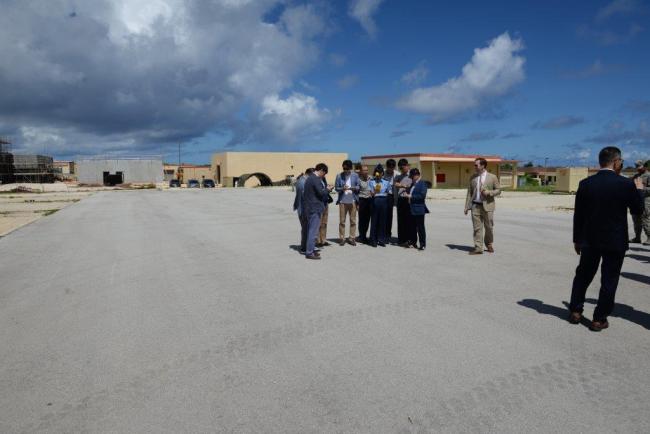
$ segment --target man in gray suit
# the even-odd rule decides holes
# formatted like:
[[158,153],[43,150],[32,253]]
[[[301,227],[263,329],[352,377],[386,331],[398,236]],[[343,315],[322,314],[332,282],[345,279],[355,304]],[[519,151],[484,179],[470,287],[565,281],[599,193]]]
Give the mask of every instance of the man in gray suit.
[[497,176],[492,174],[487,171],[487,161],[483,158],[477,158],[474,163],[475,169],[475,173],[470,179],[467,195],[464,214],[466,215],[471,211],[474,234],[474,249],[468,253],[471,255],[478,255],[483,254],[483,242],[485,241],[488,252],[494,253],[493,242],[493,225],[494,223],[493,216],[495,208],[495,197],[501,194],[499,181]]
[[323,179],[328,172],[328,167],[323,163],[319,163],[311,174],[306,177],[302,198],[302,211],[303,227],[301,241],[301,246],[305,246],[305,255],[306,259],[320,259],[320,255],[314,251],[316,238],[320,225],[321,215],[326,207],[326,199],[333,186],[323,184]]

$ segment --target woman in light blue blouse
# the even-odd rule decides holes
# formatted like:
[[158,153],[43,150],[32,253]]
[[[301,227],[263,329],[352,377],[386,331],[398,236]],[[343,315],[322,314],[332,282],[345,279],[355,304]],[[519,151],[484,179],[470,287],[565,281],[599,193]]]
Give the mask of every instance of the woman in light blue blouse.
[[389,211],[388,202],[388,192],[392,187],[389,181],[383,179],[384,170],[381,164],[376,166],[373,177],[368,184],[373,199],[371,220],[370,241],[370,246],[375,247],[380,246],[385,247],[387,241],[385,232],[386,216]]

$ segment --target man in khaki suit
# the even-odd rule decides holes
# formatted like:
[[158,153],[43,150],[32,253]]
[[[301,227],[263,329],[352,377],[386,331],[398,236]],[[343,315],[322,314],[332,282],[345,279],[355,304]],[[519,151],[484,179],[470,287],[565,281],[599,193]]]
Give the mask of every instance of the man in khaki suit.
[[[483,158],[477,158],[474,163],[476,173],[470,178],[464,214],[466,215],[471,211],[472,220],[474,232],[474,249],[468,253],[471,255],[478,255],[483,253],[483,242],[485,241],[488,252],[493,253],[493,216],[495,208],[495,197],[501,194],[499,181],[497,176],[487,171],[487,161]],[[482,236],[485,228],[485,237]]]

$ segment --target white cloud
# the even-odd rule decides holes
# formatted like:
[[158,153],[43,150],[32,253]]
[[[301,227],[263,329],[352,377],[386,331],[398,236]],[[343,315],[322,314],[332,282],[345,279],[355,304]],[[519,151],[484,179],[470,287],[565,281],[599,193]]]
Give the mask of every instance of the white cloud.
[[314,97],[298,93],[294,93],[285,99],[280,98],[277,94],[269,95],[263,99],[261,107],[260,120],[265,125],[264,131],[267,133],[272,131],[276,135],[278,140],[294,143],[302,135],[306,133],[315,133],[321,130],[322,124],[331,118],[330,110],[318,108],[318,102]]
[[375,38],[377,31],[377,27],[375,22],[373,16],[377,11],[383,0],[351,0],[348,12],[350,16],[358,21],[371,38]]
[[404,110],[425,114],[429,116],[433,123],[449,121],[467,113],[478,109],[511,91],[514,86],[522,82],[525,77],[524,66],[525,58],[516,54],[525,48],[521,39],[512,39],[507,32],[492,40],[487,47],[475,49],[471,61],[464,66],[460,76],[452,78],[440,85],[429,87],[416,88],[397,102],[397,107]]
[[[12,131],[17,147],[49,139],[55,148],[74,154],[92,144],[99,153],[120,150],[129,145],[133,154],[215,133],[249,137],[242,127],[255,131],[256,140],[271,144],[276,134],[259,132],[268,125],[269,95],[282,95],[294,86],[305,72],[314,66],[319,57],[319,45],[326,32],[327,14],[316,5],[300,5],[289,2],[275,23],[266,22],[264,17],[278,5],[277,0],[215,0],[207,2],[188,0],[95,0],[91,2],[71,2],[67,0],[3,3],[0,19],[0,52],[4,54],[0,69],[0,121],[3,131]],[[297,132],[300,124],[290,117],[277,114],[273,128]],[[322,116],[304,123],[313,132],[313,121],[327,119]],[[276,124],[283,120],[290,122],[285,128]]]
[[404,74],[401,78],[402,83],[411,86],[416,86],[421,84],[427,77],[429,73],[429,69],[422,63],[412,70]]

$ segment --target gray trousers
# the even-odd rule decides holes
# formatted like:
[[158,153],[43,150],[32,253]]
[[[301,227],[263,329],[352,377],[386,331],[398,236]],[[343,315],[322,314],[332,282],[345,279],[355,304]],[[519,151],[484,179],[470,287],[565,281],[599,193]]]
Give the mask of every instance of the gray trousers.
[[321,218],[320,214],[316,213],[312,213],[307,216],[303,215],[302,227],[301,246],[305,246],[306,255],[310,255],[314,253],[316,239],[320,226],[320,222]]

